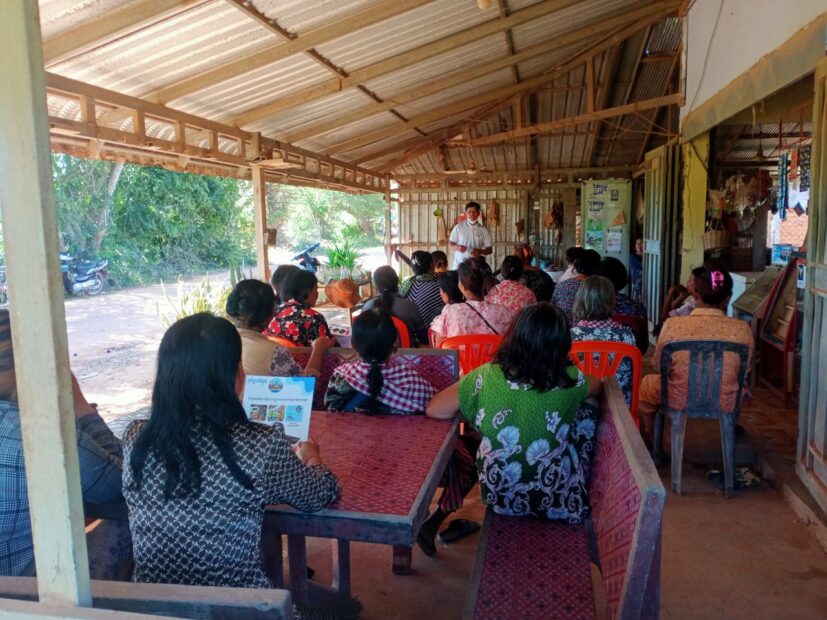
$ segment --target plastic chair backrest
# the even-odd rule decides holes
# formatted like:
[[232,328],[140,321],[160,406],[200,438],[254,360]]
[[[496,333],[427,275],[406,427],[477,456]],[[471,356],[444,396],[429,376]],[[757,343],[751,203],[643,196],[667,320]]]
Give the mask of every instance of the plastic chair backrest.
[[[686,417],[715,419],[722,415],[737,414],[740,410],[742,393],[746,375],[749,351],[746,344],[724,341],[702,340],[672,341],[663,346],[660,363],[661,387],[661,407],[664,412],[674,410],[669,403],[669,384],[673,357],[676,353],[685,352],[689,355],[687,402],[682,411]],[[725,352],[738,355],[738,386],[734,406],[731,411],[720,411],[720,400]]]
[[639,389],[642,371],[642,356],[640,351],[636,346],[627,344],[607,341],[574,341],[570,353],[570,359],[584,375],[600,378],[609,376],[614,377],[622,361],[626,358],[631,359],[633,373],[630,412],[635,424],[639,427],[639,416],[638,411]]
[[301,346],[290,340],[283,338],[275,336],[266,336],[267,339],[284,347],[289,348],[298,348]]
[[635,335],[637,347],[641,350],[641,354],[645,354],[649,346],[648,321],[647,317],[614,314],[611,318],[611,320],[621,325],[629,327]]
[[439,348],[458,350],[460,370],[463,375],[468,373],[480,366],[493,360],[496,351],[501,341],[501,336],[492,334],[471,334],[445,338],[439,343]]
[[401,345],[401,347],[406,348],[411,348],[411,340],[409,331],[405,322],[395,316],[391,318],[399,334]]

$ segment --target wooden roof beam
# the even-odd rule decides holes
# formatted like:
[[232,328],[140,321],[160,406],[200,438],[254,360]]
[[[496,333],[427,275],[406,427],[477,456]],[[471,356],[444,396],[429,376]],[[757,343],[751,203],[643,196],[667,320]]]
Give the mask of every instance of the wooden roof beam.
[[147,94],[142,98],[155,102],[168,102],[191,94],[305,51],[350,34],[427,4],[434,0],[385,0],[334,22],[317,28],[295,38],[289,42],[273,46],[224,65],[200,73]]
[[205,3],[205,0],[144,0],[104,14],[94,20],[80,24],[75,27],[44,40],[43,45],[44,65],[49,67],[59,63],[75,55],[88,51],[94,47],[108,42],[116,37],[120,37],[167,18],[182,11]]
[[480,146],[494,144],[508,141],[531,135],[537,135],[590,122],[658,108],[669,105],[679,105],[682,101],[682,95],[678,93],[642,101],[629,103],[624,105],[556,120],[519,129],[474,139],[470,142],[474,146]]
[[389,110],[394,106],[405,104],[427,96],[441,92],[468,81],[511,66],[537,56],[586,40],[593,40],[595,36],[621,28],[621,30],[611,35],[613,40],[621,40],[652,23],[656,22],[675,10],[674,2],[658,2],[658,3],[641,8],[556,37],[552,40],[530,46],[513,55],[462,69],[433,81],[394,95],[391,102],[370,105],[324,122],[314,123],[311,127],[287,134],[283,140],[292,143],[296,143],[316,135],[322,134]]
[[538,18],[577,4],[584,0],[544,0],[536,4],[512,13],[509,17],[502,19],[498,17],[451,35],[354,71],[346,78],[328,81],[308,88],[301,92],[249,110],[234,119],[233,123],[239,126],[245,126],[258,122],[275,114],[319,99],[370,80],[375,79],[447,52]]

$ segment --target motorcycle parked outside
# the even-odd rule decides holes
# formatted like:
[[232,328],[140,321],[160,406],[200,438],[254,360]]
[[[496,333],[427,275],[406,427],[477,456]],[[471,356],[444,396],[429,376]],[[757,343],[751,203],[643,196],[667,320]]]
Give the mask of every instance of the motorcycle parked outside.
[[66,254],[60,254],[61,271],[65,290],[69,294],[94,296],[100,293],[106,284],[108,277],[107,267],[108,259],[97,259],[89,261],[80,260]]

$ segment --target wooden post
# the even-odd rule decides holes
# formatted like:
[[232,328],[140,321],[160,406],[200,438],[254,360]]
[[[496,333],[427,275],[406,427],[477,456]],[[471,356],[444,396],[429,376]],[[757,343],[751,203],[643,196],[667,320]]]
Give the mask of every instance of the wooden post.
[[6,0],[0,4],[0,82],[0,197],[11,304],[12,332],[35,557],[37,565],[39,600],[45,603],[87,606],[91,604],[90,586],[71,389],[62,284],[59,268],[57,224],[50,154],[50,144],[38,3],[27,0]]
[[261,166],[253,165],[252,170],[252,178],[254,195],[255,244],[258,278],[265,282],[269,282],[270,273],[267,232],[266,184]]
[[385,235],[384,233],[385,244],[386,264],[391,266],[392,252],[391,247],[392,241],[391,218],[390,175],[385,175],[385,202],[384,215]]

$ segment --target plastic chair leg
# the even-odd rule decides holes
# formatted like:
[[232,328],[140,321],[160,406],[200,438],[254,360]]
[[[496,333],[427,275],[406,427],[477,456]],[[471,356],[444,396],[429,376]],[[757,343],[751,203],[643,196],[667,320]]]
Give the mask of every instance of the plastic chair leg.
[[653,440],[653,460],[656,467],[660,467],[663,462],[663,436],[664,416],[662,412],[659,411],[655,413],[654,419]]
[[681,489],[682,469],[684,440],[686,424],[686,416],[681,412],[670,412],[671,424],[671,469],[672,489],[676,494],[681,495]]
[[733,416],[727,415],[721,415],[719,418],[721,435],[725,482],[725,496],[730,499],[734,489],[734,454],[735,432],[735,420]]

